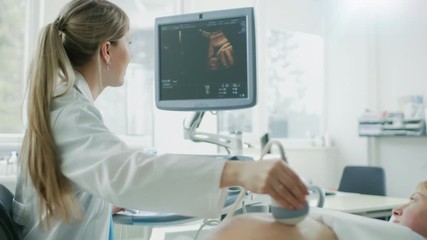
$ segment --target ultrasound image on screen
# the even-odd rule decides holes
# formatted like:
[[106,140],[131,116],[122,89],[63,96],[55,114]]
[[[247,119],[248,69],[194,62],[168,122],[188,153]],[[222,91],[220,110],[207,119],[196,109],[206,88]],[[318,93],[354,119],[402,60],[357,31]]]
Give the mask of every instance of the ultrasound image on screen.
[[247,74],[247,42],[246,18],[242,17],[218,20],[204,21],[165,25],[160,26],[160,100],[212,99],[239,98],[246,98],[248,93]]

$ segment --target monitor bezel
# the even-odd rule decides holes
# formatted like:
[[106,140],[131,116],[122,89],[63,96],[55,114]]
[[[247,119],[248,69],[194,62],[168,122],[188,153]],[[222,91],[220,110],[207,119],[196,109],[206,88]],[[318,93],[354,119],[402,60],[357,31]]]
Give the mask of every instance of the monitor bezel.
[[[156,107],[163,110],[180,111],[203,111],[222,110],[241,109],[255,106],[257,101],[256,66],[255,24],[254,15],[254,10],[251,6],[247,8],[241,8],[220,10],[161,17],[155,18],[155,93]],[[248,93],[246,98],[203,99],[175,100],[160,100],[160,94],[160,29],[162,25],[173,24],[177,24],[190,22],[212,20],[228,18],[232,18],[235,17],[246,17],[247,33],[247,63]]]

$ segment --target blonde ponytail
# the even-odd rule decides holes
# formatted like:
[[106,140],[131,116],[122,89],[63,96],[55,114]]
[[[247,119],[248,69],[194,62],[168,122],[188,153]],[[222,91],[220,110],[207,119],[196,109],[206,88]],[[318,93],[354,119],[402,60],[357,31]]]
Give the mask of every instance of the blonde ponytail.
[[[95,0],[74,0],[67,4],[55,22],[46,26],[40,34],[37,51],[31,65],[28,88],[28,122],[20,157],[23,172],[27,172],[30,180],[38,195],[39,200],[40,220],[45,216],[48,225],[51,218],[65,218],[68,222],[73,217],[79,219],[81,215],[73,193],[73,186],[71,182],[61,171],[61,160],[57,153],[54,136],[51,125],[50,110],[53,99],[67,93],[74,84],[74,73],[73,68],[77,68],[86,64],[98,53],[102,41],[116,41],[125,35],[129,28],[129,21],[127,15],[115,5],[107,1]],[[65,91],[61,93],[55,93],[58,84],[65,85]]]
[[50,110],[52,100],[54,96],[58,81],[66,84],[66,89],[70,89],[74,83],[74,78],[71,64],[62,45],[60,34],[53,24],[49,24],[42,30],[38,45],[39,47],[32,64],[32,68],[30,73],[28,99],[28,115],[29,121],[24,140],[22,160],[27,162],[26,166],[31,180],[39,196],[39,209],[41,213],[45,212],[48,225],[49,219],[56,214],[64,216],[66,220],[70,220],[70,213],[75,217],[79,218],[79,214],[72,194],[70,181],[64,176],[60,168],[60,163],[55,148],[55,143],[51,129]]

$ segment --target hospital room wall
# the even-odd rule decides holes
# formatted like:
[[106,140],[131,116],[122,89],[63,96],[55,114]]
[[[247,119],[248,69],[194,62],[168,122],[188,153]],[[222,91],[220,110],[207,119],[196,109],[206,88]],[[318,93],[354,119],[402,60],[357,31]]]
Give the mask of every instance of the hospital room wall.
[[327,130],[334,143],[337,160],[340,164],[340,169],[345,165],[367,165],[368,154],[367,139],[358,137],[358,130],[357,119],[362,112],[372,104],[371,94],[370,92],[375,81],[375,56],[372,50],[376,40],[372,38],[370,20],[365,16],[361,15],[358,11],[352,12],[351,6],[347,6],[350,1],[337,1],[331,0],[325,2],[325,40],[326,93],[326,114]]
[[[427,9],[427,2],[421,0],[395,2],[391,7],[389,14],[378,17],[378,26],[377,30],[378,42],[378,87],[378,110],[398,110],[397,98],[409,95],[421,95],[427,101],[427,24],[427,17],[424,10]],[[427,137],[398,137],[396,138],[380,138],[371,140],[371,146],[373,153],[371,160],[376,162],[385,168],[388,174],[387,182],[389,195],[396,195],[409,196],[414,185],[421,180],[427,179]]]
[[365,164],[382,166],[386,171],[387,195],[407,197],[411,192],[414,185],[422,179],[427,179],[427,137],[388,137],[367,139],[363,137],[358,137],[357,124],[357,119],[366,108],[375,111],[399,111],[397,98],[409,95],[422,95],[426,100],[427,94],[427,45],[427,18],[423,10],[427,8],[427,2],[420,0],[409,1],[399,0],[369,2],[372,4],[354,4],[358,1],[343,1],[329,0],[328,7],[326,32],[327,46],[327,111],[329,131],[338,151],[339,161],[345,164]]

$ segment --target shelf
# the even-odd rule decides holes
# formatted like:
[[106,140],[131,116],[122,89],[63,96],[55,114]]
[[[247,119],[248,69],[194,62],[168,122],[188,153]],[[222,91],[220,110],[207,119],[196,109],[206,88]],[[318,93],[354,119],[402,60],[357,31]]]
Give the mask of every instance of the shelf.
[[427,135],[426,134],[420,135],[392,135],[383,134],[379,135],[360,135],[359,133],[359,137],[417,137],[415,138],[423,137],[427,137]]

